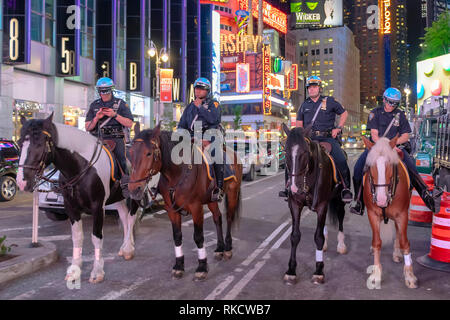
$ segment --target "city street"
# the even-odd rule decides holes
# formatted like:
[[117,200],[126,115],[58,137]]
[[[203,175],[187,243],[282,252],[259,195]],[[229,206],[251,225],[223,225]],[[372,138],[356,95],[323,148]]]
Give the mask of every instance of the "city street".
[[[344,224],[348,253],[340,256],[336,251],[337,239],[337,229],[328,223],[329,238],[328,251],[324,253],[325,281],[324,285],[314,285],[310,280],[315,268],[315,246],[313,237],[316,225],[316,214],[308,210],[303,211],[301,222],[302,235],[297,256],[299,282],[293,286],[286,286],[282,280],[288,265],[290,246],[291,217],[287,203],[277,195],[284,182],[284,173],[280,170],[276,176],[258,176],[254,182],[244,182],[242,188],[243,206],[239,228],[233,232],[233,258],[228,261],[216,261],[213,254],[217,237],[211,214],[205,208],[205,242],[210,272],[204,282],[193,282],[194,273],[197,266],[197,251],[193,238],[193,225],[190,216],[183,218],[183,250],[185,257],[185,274],[181,280],[172,279],[171,272],[175,259],[171,225],[166,213],[161,211],[144,216],[137,228],[135,236],[136,254],[133,260],[127,261],[117,255],[123,235],[118,217],[106,216],[104,227],[104,239],[105,281],[99,284],[88,283],[94,254],[94,249],[91,240],[92,218],[84,215],[84,232],[83,263],[80,289],[69,290],[64,279],[72,253],[72,244],[69,221],[56,222],[49,220],[41,213],[39,224],[39,236],[41,240],[54,242],[58,249],[59,260],[49,267],[19,279],[0,285],[0,299],[75,299],[98,300],[130,299],[205,300],[216,299],[285,300],[308,299],[320,300],[337,299],[372,299],[377,300],[400,299],[450,299],[450,278],[448,274],[421,267],[414,259],[429,253],[431,228],[408,226],[408,235],[411,243],[414,271],[419,281],[419,289],[406,289],[403,278],[403,263],[397,264],[392,261],[392,244],[385,244],[382,249],[383,281],[380,289],[369,290],[366,284],[368,276],[366,270],[374,261],[369,252],[371,241],[371,231],[366,214],[360,217],[347,212]],[[19,193],[13,202],[0,203],[0,236],[5,235],[10,238],[29,237],[31,242],[32,208],[32,194]],[[348,150],[350,169],[362,150]]]

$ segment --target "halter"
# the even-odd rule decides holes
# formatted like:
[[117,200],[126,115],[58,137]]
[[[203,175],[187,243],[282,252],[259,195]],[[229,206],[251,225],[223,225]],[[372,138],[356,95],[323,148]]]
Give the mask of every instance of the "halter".
[[[48,155],[52,153],[52,148],[53,150],[54,146],[51,135],[50,133],[44,130],[42,132],[45,136],[46,149],[45,147],[41,155],[39,163],[37,166],[25,165],[26,164],[20,165],[17,166],[20,167],[25,168],[36,171],[35,176],[37,181],[41,180],[43,178],[43,174],[45,169]],[[36,181],[34,187],[35,188],[36,186]]]
[[[146,184],[151,180],[154,175],[158,173],[160,169],[156,169],[152,167],[159,162],[163,163],[162,162],[160,145],[159,147],[158,143],[153,140],[149,140],[154,147],[153,155],[154,157],[154,162],[151,168],[147,171],[147,175],[143,178],[136,180],[132,180],[127,183],[137,183],[139,182],[146,181]],[[144,141],[145,140],[139,138],[134,140],[133,144],[136,143],[143,143]]]

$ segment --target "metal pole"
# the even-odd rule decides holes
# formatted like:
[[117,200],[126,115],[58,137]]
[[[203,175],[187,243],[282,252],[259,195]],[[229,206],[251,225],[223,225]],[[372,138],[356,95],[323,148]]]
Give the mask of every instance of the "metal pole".
[[263,29],[263,1],[261,0],[259,0],[258,5],[258,36],[262,37]]
[[253,21],[252,10],[253,12],[252,3],[254,1],[250,0],[249,0],[248,3],[249,18],[248,25],[248,35],[253,35]]
[[38,221],[39,201],[39,194],[37,190],[36,189],[33,193],[33,210],[32,229],[32,240],[31,247],[37,247],[39,246],[38,239]]
[[157,55],[156,60],[156,82],[157,80],[156,89],[157,89],[156,96],[156,105],[157,109],[156,116],[156,121],[155,126],[159,124],[160,118],[160,75],[160,59],[159,55]]

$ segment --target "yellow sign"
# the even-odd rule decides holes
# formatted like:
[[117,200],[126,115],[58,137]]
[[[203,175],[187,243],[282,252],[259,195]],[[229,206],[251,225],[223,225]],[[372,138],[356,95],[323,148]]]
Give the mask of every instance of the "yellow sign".
[[243,35],[229,34],[221,34],[221,53],[232,54],[240,52],[251,51],[257,52],[258,47],[258,43],[262,42],[262,37],[255,35],[249,35],[241,34]]
[[391,32],[391,10],[390,12],[391,1],[389,0],[382,0],[383,4],[383,34],[390,34]]

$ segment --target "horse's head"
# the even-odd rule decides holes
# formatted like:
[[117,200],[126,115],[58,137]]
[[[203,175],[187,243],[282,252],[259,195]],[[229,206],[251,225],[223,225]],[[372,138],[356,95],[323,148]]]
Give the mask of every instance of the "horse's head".
[[160,127],[160,123],[152,130],[145,130],[141,132],[138,124],[135,128],[135,138],[130,149],[130,160],[132,169],[130,179],[128,186],[130,193],[132,199],[139,200],[143,197],[145,186],[153,175],[157,174],[161,170],[162,164],[161,142],[160,135],[161,134]]
[[383,137],[378,139],[375,144],[363,136],[364,145],[370,150],[366,160],[366,164],[369,168],[368,176],[373,200],[380,208],[384,208],[388,206],[391,200],[395,177],[395,168],[398,164],[399,158],[398,154],[394,149],[397,143],[398,135],[391,140]]
[[300,176],[304,176],[309,168],[309,164],[311,156],[307,138],[305,138],[305,130],[299,127],[289,130],[287,126],[283,122],[283,129],[286,133],[287,137],[286,144],[286,164],[288,173],[290,177],[290,188],[293,194],[298,193],[298,188],[296,184],[296,178]]
[[53,113],[46,119],[35,119],[27,121],[22,115],[21,120],[22,127],[18,144],[21,149],[17,178],[17,182],[20,190],[25,191],[32,192],[35,186],[37,180],[39,180],[42,175],[45,168],[51,163],[55,142],[57,138],[56,129],[52,123]]

